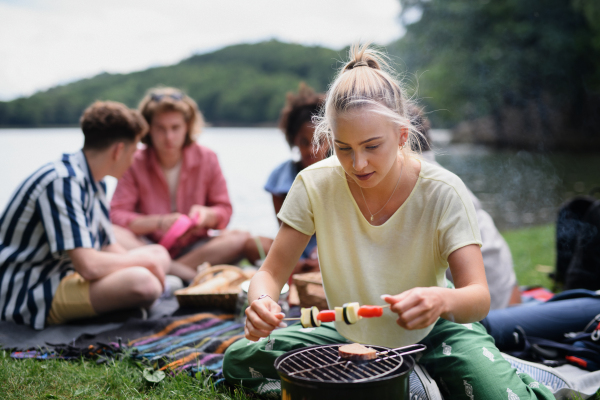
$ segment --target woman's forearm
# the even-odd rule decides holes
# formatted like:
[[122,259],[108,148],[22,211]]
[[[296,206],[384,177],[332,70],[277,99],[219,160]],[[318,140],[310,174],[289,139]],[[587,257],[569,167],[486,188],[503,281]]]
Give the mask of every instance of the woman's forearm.
[[257,299],[262,295],[268,295],[272,299],[277,302],[283,285],[276,281],[272,275],[268,271],[259,270],[254,276],[248,292],[248,299],[249,303]]
[[444,300],[445,306],[441,317],[447,320],[459,323],[469,323],[479,321],[488,314],[490,306],[490,296],[487,287],[479,284],[474,284],[457,289],[452,289],[440,288]]
[[490,305],[490,296],[480,249],[477,244],[473,244],[461,248],[455,251],[448,256],[448,261],[456,289],[441,289],[448,291],[444,296],[444,310],[442,314],[443,318],[461,323],[467,323],[481,320],[486,316],[489,311]]
[[273,300],[277,301],[282,288],[288,279],[308,242],[310,237],[296,230],[285,224],[283,224],[278,233],[265,261],[259,270],[252,279],[248,295],[249,304],[263,294],[269,295]]
[[158,230],[162,230],[165,228],[161,225],[164,225],[166,215],[144,215],[146,216],[141,216],[131,221],[128,227],[134,234],[139,235],[145,235],[149,234]]

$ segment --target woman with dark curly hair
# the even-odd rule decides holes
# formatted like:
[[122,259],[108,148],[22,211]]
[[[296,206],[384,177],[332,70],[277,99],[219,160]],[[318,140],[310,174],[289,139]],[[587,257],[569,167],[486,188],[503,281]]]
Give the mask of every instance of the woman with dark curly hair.
[[[327,157],[329,147],[323,146],[317,151],[313,144],[313,138],[315,127],[311,118],[318,113],[324,102],[325,95],[316,92],[304,83],[300,83],[298,93],[288,93],[285,105],[281,112],[279,123],[280,130],[285,134],[286,140],[291,149],[297,148],[301,158],[297,161],[291,159],[284,162],[273,170],[264,188],[267,192],[271,193],[276,214],[278,214],[297,174],[307,167]],[[295,272],[318,269],[318,261],[316,257],[316,236],[313,236],[303,253],[302,258]]]

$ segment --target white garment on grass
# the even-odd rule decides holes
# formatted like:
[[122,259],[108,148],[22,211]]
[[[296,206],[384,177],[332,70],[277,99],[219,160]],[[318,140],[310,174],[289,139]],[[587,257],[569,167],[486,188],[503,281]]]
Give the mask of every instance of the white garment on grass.
[[[468,193],[472,201],[476,211],[477,219],[483,244],[481,248],[489,290],[491,298],[491,304],[490,309],[499,309],[506,308],[509,303],[513,288],[517,283],[516,275],[514,269],[512,256],[508,245],[496,227],[492,218],[482,207],[481,203],[477,197],[467,188]],[[424,159],[441,167],[435,160],[435,154],[431,151],[425,151],[421,154]],[[452,280],[451,275],[448,270],[447,277]]]

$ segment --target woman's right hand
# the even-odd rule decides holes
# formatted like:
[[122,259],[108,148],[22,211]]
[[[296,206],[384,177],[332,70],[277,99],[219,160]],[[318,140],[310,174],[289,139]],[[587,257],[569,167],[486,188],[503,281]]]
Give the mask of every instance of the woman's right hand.
[[246,338],[251,341],[257,341],[262,337],[267,337],[276,328],[283,328],[287,326],[282,320],[285,316],[281,311],[280,305],[269,297],[265,297],[261,299],[254,300],[245,311],[246,317],[246,322],[244,330]]

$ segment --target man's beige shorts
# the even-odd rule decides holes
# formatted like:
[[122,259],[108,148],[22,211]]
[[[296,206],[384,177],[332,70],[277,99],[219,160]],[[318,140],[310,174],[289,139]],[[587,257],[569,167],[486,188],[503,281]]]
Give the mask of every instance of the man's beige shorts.
[[61,281],[54,296],[49,314],[46,323],[50,325],[62,324],[68,321],[83,318],[96,316],[97,314],[92,307],[90,297],[90,282],[85,280],[76,272],[66,276]]

